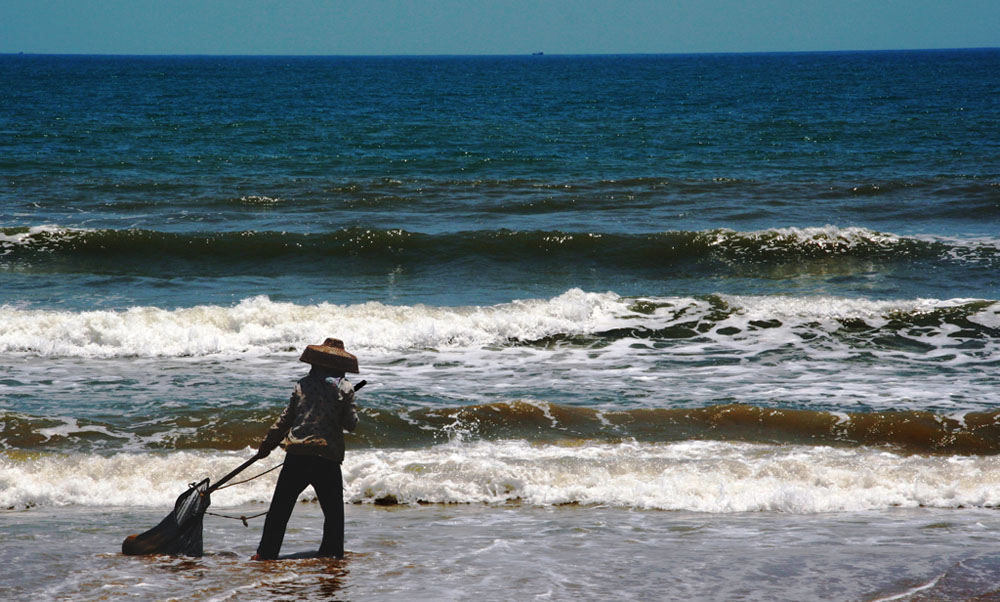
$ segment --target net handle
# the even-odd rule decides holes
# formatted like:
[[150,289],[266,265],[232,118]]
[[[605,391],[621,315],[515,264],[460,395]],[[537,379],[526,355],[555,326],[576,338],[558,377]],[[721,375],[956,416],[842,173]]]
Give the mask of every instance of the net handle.
[[260,454],[258,453],[219,480],[219,481],[212,485],[207,489],[206,493],[210,494],[244,470],[261,458]]

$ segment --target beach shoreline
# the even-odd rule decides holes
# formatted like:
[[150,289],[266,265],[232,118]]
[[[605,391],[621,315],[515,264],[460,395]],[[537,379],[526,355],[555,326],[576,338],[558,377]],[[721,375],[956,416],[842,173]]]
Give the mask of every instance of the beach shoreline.
[[[95,600],[118,599],[261,600],[265,599],[462,600],[474,595],[484,600],[551,598],[642,600],[885,600],[950,574],[939,586],[965,592],[967,598],[991,592],[990,582],[1000,576],[1000,555],[996,555],[1000,518],[991,510],[893,509],[875,512],[810,515],[747,513],[723,516],[700,513],[628,510],[599,507],[530,507],[514,505],[459,504],[385,507],[350,504],[346,506],[348,555],[344,561],[297,558],[265,563],[249,562],[259,535],[260,519],[245,528],[239,522],[207,515],[205,522],[206,555],[202,558],[126,557],[119,553],[120,538],[157,520],[165,509],[106,508],[38,508],[1,516],[5,524],[0,562],[15,569],[0,580],[0,589],[10,598]],[[301,503],[295,509],[282,554],[300,555],[318,546],[321,514],[316,503]],[[235,516],[259,512],[263,504],[212,509]]]

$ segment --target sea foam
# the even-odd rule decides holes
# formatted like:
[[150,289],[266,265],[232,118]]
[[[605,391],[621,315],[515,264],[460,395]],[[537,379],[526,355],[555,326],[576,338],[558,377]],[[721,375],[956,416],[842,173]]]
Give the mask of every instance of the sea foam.
[[[411,349],[464,349],[532,342],[559,336],[592,335],[608,338],[609,331],[656,338],[659,331],[676,327],[730,343],[755,338],[764,343],[776,336],[799,340],[802,329],[830,333],[840,328],[843,321],[861,322],[871,330],[905,318],[905,314],[924,315],[975,302],[967,311],[969,321],[994,329],[999,310],[994,302],[918,300],[879,301],[860,298],[717,296],[697,297],[622,297],[612,292],[598,293],[572,289],[554,298],[521,300],[489,306],[390,305],[378,302],[344,305],[325,303],[309,305],[273,301],[265,296],[250,297],[232,306],[205,305],[173,309],[143,306],[120,310],[67,311],[0,306],[0,352],[73,357],[195,357],[222,354],[267,354],[291,352],[316,339],[316,334],[334,331],[350,346],[367,352],[388,354]],[[741,333],[720,338],[714,331]],[[664,337],[678,340],[676,331]],[[768,329],[758,326],[769,321]]]
[[[801,513],[873,510],[892,507],[990,507],[1000,503],[998,479],[1000,460],[992,456],[970,457],[907,456],[868,448],[805,447],[693,441],[668,444],[637,444],[536,445],[515,440],[494,442],[450,443],[422,449],[352,451],[344,462],[345,501],[357,503],[517,503],[544,506],[568,504],[603,505],[626,508],[726,513],[759,511]],[[237,453],[177,452],[166,454],[120,454],[108,457],[83,455],[21,456],[0,453],[0,508],[19,508],[40,505],[137,506],[169,508],[188,483],[207,477],[220,478],[253,452]],[[275,471],[258,479],[215,492],[212,505],[221,507],[269,501],[276,477]],[[280,451],[247,470],[244,476],[252,476],[281,462]],[[313,499],[313,492],[307,489],[301,499]]]
[[246,299],[234,306],[201,306],[168,310],[155,307],[136,307],[119,311],[78,311],[29,310],[6,306],[0,307],[0,352],[20,352],[51,356],[116,357],[180,357],[240,353],[276,353],[293,350],[317,338],[315,333],[336,330],[350,347],[371,351],[501,345],[512,339],[529,340],[560,333],[578,333],[611,326],[615,315],[626,311],[627,302],[613,293],[588,293],[575,289],[549,300],[528,300],[484,307],[393,306],[377,302],[348,305],[329,304],[303,305],[272,301],[264,295]]

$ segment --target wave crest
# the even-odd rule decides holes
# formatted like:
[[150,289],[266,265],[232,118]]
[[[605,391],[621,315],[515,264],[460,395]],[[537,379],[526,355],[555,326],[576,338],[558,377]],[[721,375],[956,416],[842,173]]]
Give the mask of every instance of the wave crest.
[[178,233],[138,229],[116,230],[91,230],[44,226],[28,228],[7,228],[0,230],[0,264],[13,269],[33,269],[34,263],[50,264],[48,269],[116,271],[158,274],[173,263],[175,269],[197,265],[202,270],[261,270],[267,263],[299,261],[298,271],[311,269],[302,257],[355,258],[398,265],[445,265],[474,262],[534,264],[587,263],[603,268],[649,270],[677,263],[781,264],[828,258],[865,259],[886,262],[907,260],[996,262],[1000,256],[1000,241],[982,238],[970,241],[907,237],[855,227],[785,228],[746,232],[725,229],[624,234],[585,232],[496,230],[426,234],[396,229],[347,228],[329,233],[302,233],[269,231]]
[[368,353],[393,354],[407,350],[473,349],[511,347],[601,346],[620,341],[694,341],[725,346],[751,346],[762,337],[782,338],[804,350],[836,340],[850,347],[871,347],[940,354],[978,350],[982,360],[993,356],[1000,341],[1000,304],[986,300],[925,300],[879,301],[825,297],[739,297],[716,295],[688,298],[630,297],[572,289],[554,298],[523,300],[490,306],[399,306],[373,302],[350,305],[325,304],[305,305],[273,301],[264,295],[247,299],[233,306],[199,306],[169,310],[147,306],[119,310],[69,311],[24,309],[0,305],[0,352],[73,357],[198,357],[222,354],[263,355],[293,353],[322,333],[336,332],[349,346]]
[[[475,503],[496,504],[517,503],[544,506],[569,504],[610,505],[615,507],[724,513],[763,511],[798,513],[857,511],[898,507],[996,507],[1000,502],[995,486],[981,476],[997,472],[997,457],[950,458],[900,455],[878,450],[693,441],[669,444],[619,443],[536,445],[521,441],[454,443],[414,450],[371,450],[350,452],[344,462],[345,500],[356,503]],[[216,478],[232,469],[252,451],[225,453],[174,452],[169,454],[61,455],[0,453],[0,508],[75,505],[106,507],[169,507],[191,480]],[[212,495],[215,508],[267,502],[273,490],[276,472]],[[281,462],[278,452],[247,471],[253,475]],[[309,489],[302,499],[313,499]]]

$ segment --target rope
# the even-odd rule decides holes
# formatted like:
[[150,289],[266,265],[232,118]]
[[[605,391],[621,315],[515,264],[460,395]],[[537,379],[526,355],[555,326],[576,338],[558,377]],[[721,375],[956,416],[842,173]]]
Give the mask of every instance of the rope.
[[[265,515],[269,512],[265,511],[251,516],[244,515],[238,516],[233,516],[208,512],[204,512],[206,514],[218,517],[236,520],[240,520],[245,527],[249,527],[248,520],[253,519]],[[283,466],[283,462],[267,470],[252,477],[239,481],[229,483],[216,488],[218,490],[248,482],[261,477]]]
[[285,463],[281,463],[265,471],[247,479],[239,481],[229,483],[218,487],[217,490],[225,489],[226,488],[248,482],[263,476],[281,467]]
[[244,515],[238,516],[232,516],[214,513],[212,512],[206,512],[206,514],[218,517],[236,520],[240,520],[245,527],[249,527],[248,520],[251,519],[266,515],[269,512],[265,511],[254,515],[248,516]]

